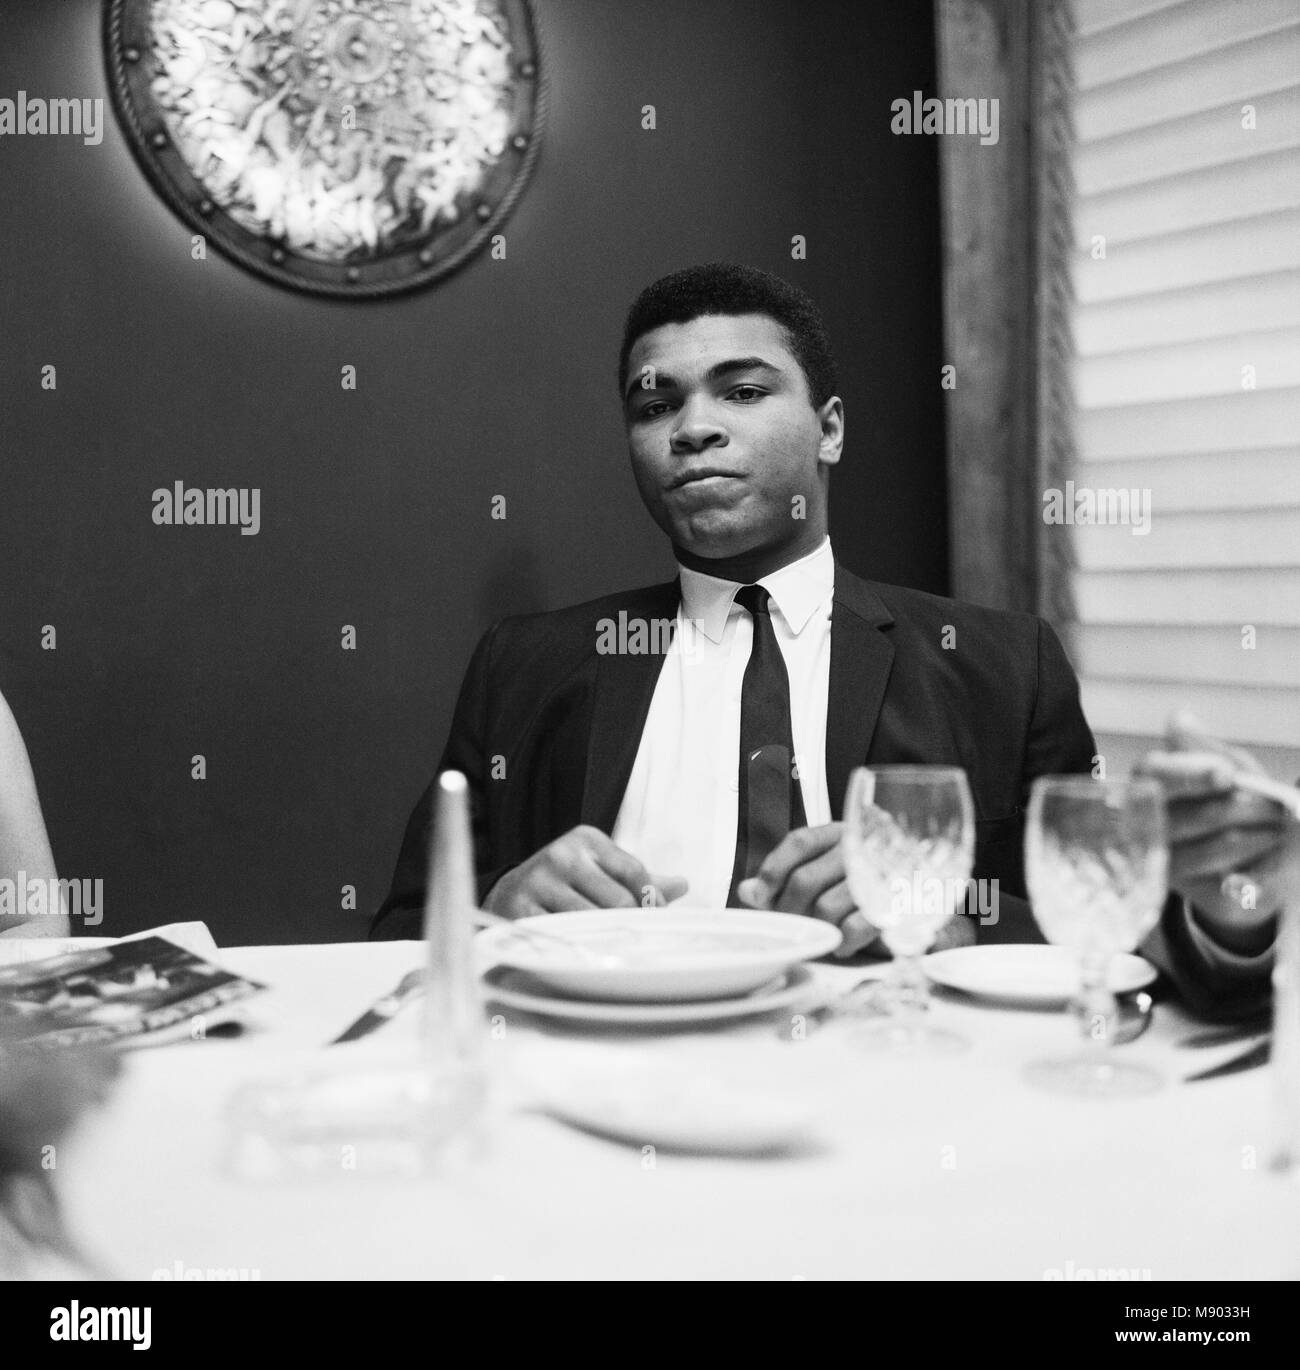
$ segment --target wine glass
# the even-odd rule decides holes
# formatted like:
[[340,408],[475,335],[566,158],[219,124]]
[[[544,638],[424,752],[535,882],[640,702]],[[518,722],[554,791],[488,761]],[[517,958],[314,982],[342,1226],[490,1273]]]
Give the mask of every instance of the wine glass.
[[960,1050],[970,1044],[960,1035],[925,1022],[930,990],[920,959],[966,895],[974,857],[974,811],[965,772],[955,767],[909,765],[860,768],[852,772],[846,799],[842,842],[847,882],[860,915],[878,930],[895,960],[873,1006],[884,1014],[855,1028],[854,1041],[864,1047],[928,1054]]
[[1080,991],[1072,1006],[1089,1047],[1071,1058],[1035,1062],[1027,1069],[1031,1082],[1041,1088],[1094,1098],[1152,1093],[1164,1083],[1160,1074],[1143,1065],[1114,1059],[1110,1049],[1114,1042],[1117,1002],[1109,986],[1109,971],[1117,953],[1132,951],[1157,922],[1167,891],[1168,853],[1163,792],[1158,782],[1148,778],[1108,782],[1077,776],[1041,776],[1032,786],[1026,833],[1026,875],[1034,916],[1048,940],[1076,952],[1080,963]]

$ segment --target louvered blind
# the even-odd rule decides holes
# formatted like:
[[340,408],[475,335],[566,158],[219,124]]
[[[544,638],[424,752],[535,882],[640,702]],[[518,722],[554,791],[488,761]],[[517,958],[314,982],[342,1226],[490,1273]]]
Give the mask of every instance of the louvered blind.
[[[1061,494],[1066,519],[1088,514],[1084,491],[1130,491],[1129,521],[1050,530],[1074,541],[1075,654],[1088,718],[1098,733],[1159,734],[1171,709],[1189,706],[1225,737],[1278,746],[1300,745],[1300,0],[1075,0],[1070,45],[1074,80],[1072,378],[1076,415],[1073,509]],[[1140,531],[1144,492],[1149,491],[1150,531]]]

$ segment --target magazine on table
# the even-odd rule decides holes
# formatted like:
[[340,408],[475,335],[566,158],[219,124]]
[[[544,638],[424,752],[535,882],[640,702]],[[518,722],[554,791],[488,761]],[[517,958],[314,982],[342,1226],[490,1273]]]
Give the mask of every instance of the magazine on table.
[[239,1021],[241,1002],[266,986],[227,970],[163,938],[154,936],[61,952],[45,959],[0,965],[0,1046],[18,1044],[43,1047],[88,1046],[134,1047],[202,1037]]

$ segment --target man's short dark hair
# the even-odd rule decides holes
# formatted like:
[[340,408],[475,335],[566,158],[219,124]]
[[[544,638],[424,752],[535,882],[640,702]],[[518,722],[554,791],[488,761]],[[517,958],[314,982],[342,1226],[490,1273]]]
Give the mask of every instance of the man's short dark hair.
[[640,293],[628,312],[619,361],[619,396],[626,391],[629,354],[637,339],[663,325],[687,323],[704,315],[762,314],[771,318],[783,328],[790,348],[805,376],[814,408],[818,408],[837,392],[836,365],[819,309],[805,292],[775,275],[742,264],[713,263],[686,268],[657,280]]

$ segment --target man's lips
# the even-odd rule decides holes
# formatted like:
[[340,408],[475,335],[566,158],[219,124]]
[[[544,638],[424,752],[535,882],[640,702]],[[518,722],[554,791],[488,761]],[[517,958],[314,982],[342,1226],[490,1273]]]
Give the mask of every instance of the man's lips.
[[706,467],[684,473],[675,479],[669,487],[672,491],[697,482],[714,478],[739,479],[739,473],[725,470],[718,468]]

